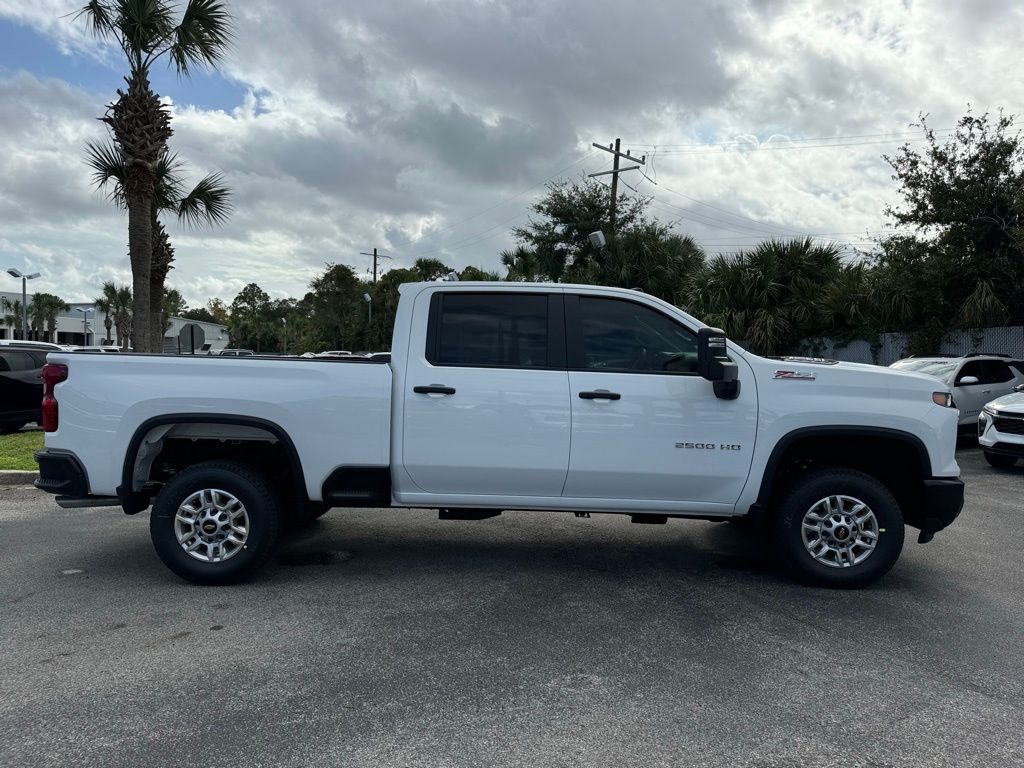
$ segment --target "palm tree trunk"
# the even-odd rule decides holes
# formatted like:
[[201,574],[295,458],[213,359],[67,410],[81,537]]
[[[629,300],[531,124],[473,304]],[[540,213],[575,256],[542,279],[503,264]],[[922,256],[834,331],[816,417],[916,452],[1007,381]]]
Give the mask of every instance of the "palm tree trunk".
[[163,352],[163,347],[162,300],[164,285],[163,276],[152,270],[150,277],[150,297],[149,314],[151,346],[151,352]]
[[152,206],[151,197],[136,193],[128,195],[129,243],[129,254],[133,278],[132,340],[135,352],[151,352],[150,323],[150,277],[152,246]]

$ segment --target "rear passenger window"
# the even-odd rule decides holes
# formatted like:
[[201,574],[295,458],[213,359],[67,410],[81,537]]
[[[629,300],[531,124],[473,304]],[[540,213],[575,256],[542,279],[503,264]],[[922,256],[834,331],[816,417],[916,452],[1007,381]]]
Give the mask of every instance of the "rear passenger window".
[[548,366],[548,296],[544,294],[474,294],[453,292],[441,294],[439,312],[432,320],[437,324],[433,334],[428,334],[427,358],[433,364],[446,366],[543,368]]
[[991,360],[989,361],[984,361],[981,383],[1004,383],[1009,381],[1014,378],[1009,366],[1005,363],[1000,361]]

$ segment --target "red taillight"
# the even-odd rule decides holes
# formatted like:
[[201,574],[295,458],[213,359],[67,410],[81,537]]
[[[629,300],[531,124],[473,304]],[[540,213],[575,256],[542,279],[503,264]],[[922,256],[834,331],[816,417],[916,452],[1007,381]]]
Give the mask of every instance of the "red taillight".
[[41,409],[42,413],[42,424],[44,432],[53,432],[57,430],[58,424],[58,404],[54,394],[56,384],[63,382],[68,378],[68,369],[66,365],[49,363],[42,368],[42,378],[44,386],[44,392]]

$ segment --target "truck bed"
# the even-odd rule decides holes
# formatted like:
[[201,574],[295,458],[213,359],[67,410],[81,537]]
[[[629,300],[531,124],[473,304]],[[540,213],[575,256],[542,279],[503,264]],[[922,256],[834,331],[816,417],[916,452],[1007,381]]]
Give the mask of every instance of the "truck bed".
[[[323,482],[338,466],[385,467],[389,465],[391,381],[390,364],[363,358],[173,356],[154,354],[102,354],[55,352],[48,355],[48,362],[68,365],[68,380],[56,386],[60,415],[58,431],[46,435],[47,448],[90,457],[90,494],[114,495],[122,483],[125,447],[141,432],[146,432],[175,415],[202,417],[205,421],[224,415],[230,424],[269,422],[278,425],[291,439],[303,466],[305,487],[311,499],[320,499]],[[223,439],[239,439],[237,430],[226,433]]]

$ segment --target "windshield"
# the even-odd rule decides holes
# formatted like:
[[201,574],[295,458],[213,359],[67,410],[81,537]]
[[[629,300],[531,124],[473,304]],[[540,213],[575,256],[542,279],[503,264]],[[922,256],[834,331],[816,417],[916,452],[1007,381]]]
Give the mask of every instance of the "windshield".
[[890,367],[928,374],[944,380],[948,380],[959,365],[959,361],[919,359],[915,360],[906,360],[895,363]]

